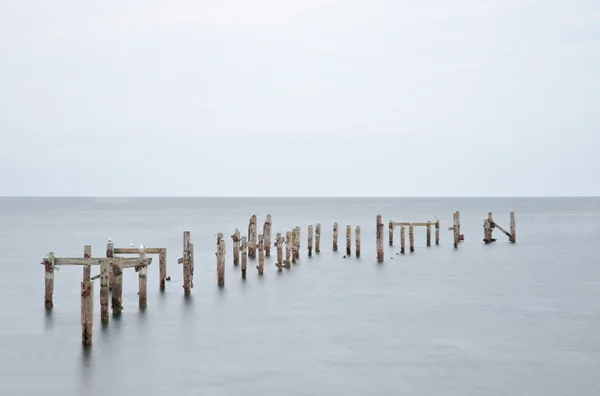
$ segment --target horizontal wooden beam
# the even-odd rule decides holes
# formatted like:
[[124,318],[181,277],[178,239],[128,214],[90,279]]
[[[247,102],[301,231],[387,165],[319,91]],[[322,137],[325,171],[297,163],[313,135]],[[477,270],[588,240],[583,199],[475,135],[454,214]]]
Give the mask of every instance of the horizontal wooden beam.
[[432,226],[436,225],[435,224],[435,222],[429,222],[431,223],[423,222],[418,222],[414,223],[406,222],[392,222],[392,223],[394,227],[399,226],[411,226],[409,225],[416,226],[427,226],[428,224]]
[[[114,263],[118,264],[123,268],[130,268],[148,265],[152,263],[152,258],[147,258],[143,259],[137,258],[130,258],[115,257],[111,258],[53,258],[53,266],[79,266],[77,265],[84,266],[101,265],[104,263]],[[44,259],[41,264],[45,264],[48,259]]]
[[[129,247],[127,248],[114,248],[113,252],[115,253],[113,254],[139,254],[140,250],[141,249],[133,247]],[[147,254],[160,254],[161,249],[162,250],[167,250],[164,248],[144,248],[144,252]]]

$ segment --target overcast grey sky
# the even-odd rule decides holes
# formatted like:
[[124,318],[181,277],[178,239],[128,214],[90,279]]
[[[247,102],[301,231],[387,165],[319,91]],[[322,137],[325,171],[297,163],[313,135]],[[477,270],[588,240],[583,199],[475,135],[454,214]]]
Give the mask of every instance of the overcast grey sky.
[[129,0],[125,1],[37,0],[1,0],[0,11],[0,195],[169,196],[491,196],[600,195],[600,0],[361,0]]

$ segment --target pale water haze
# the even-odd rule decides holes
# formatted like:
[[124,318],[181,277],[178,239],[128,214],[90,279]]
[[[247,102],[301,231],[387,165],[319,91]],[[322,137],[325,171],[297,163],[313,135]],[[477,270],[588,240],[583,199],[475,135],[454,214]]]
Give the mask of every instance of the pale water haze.
[[0,195],[105,196],[600,196],[599,172],[600,124],[600,2],[593,0],[453,0],[309,0],[145,1],[3,0],[0,11]]

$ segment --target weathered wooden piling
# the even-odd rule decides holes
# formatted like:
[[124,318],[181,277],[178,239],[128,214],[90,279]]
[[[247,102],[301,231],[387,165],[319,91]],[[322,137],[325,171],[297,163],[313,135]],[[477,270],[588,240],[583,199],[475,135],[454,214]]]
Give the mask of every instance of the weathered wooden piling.
[[270,257],[271,241],[271,216],[269,213],[266,217],[266,220],[263,227],[263,236],[264,252],[266,257]]
[[429,247],[431,246],[431,221],[429,221],[427,222],[426,235],[426,246]]
[[248,245],[246,236],[241,237],[241,248],[240,246],[241,254],[241,270],[242,278],[246,278],[247,260],[247,245]]
[[293,236],[291,231],[287,231],[286,233],[286,237],[285,241],[286,245],[286,253],[285,268],[289,268],[292,266],[290,265],[292,258]]
[[411,254],[413,251],[414,253],[414,229],[412,224],[410,224],[409,227],[409,246]]
[[217,283],[219,287],[224,286],[225,282],[225,244],[223,238],[223,234],[218,232],[217,237],[217,250],[216,254],[217,260],[217,279],[218,277]]
[[194,288],[194,270],[195,266],[194,255],[194,244],[190,242],[189,246],[190,254],[190,288]]
[[282,247],[283,241],[281,233],[276,233],[276,237],[274,245],[276,247],[277,253],[277,260],[276,265],[279,272],[283,271],[282,270],[283,262],[283,251]]
[[516,228],[515,213],[516,212],[512,211],[510,213],[510,242],[512,243],[516,243]]
[[191,259],[190,236],[190,231],[184,231],[183,236],[183,287],[185,296],[189,296],[191,287]]
[[489,218],[486,218],[484,221],[483,226],[484,232],[484,236],[483,240],[485,244],[491,243],[492,242],[491,231],[491,223]]
[[435,223],[435,244],[438,245],[439,245],[440,233],[440,223],[438,219]]
[[460,238],[458,220],[458,212],[454,212],[453,215],[453,224],[452,231],[453,229],[454,248],[458,248],[458,246]]
[[[122,282],[123,278],[122,273],[122,265],[120,260],[109,260],[109,270],[112,275],[113,283],[111,289],[111,305],[113,316],[117,316],[120,315],[123,309],[122,302]],[[114,245],[110,239],[107,245],[106,250],[106,254],[107,258],[114,258]],[[110,275],[109,277],[109,284],[110,282]]]
[[[83,267],[83,281],[90,281],[91,275],[91,265],[87,265]],[[91,258],[91,245],[85,245],[84,248],[84,258]]]
[[294,229],[295,234],[294,239],[294,240],[296,244],[296,251],[295,249],[296,255],[296,260],[299,260],[300,256],[301,242],[301,228],[298,226],[297,225]]
[[376,219],[376,242],[377,258],[377,262],[381,262],[380,263],[384,261],[383,242],[383,227],[382,216],[377,214]]
[[47,259],[43,261],[45,268],[45,308],[48,309],[53,308],[53,300],[54,278],[54,265],[55,265],[54,261],[55,257],[53,252],[50,252]]
[[405,254],[405,228],[406,227],[402,226],[400,228],[400,243],[401,247],[400,252],[401,254]]
[[460,243],[463,239],[464,237],[461,232],[461,226],[460,215],[460,211],[456,211],[456,223],[457,227],[458,243]]
[[315,253],[318,254],[320,253],[320,242],[321,228],[321,224],[319,223],[317,223],[315,229]]
[[109,279],[110,265],[110,261],[105,260],[101,262],[100,267],[100,307],[101,305],[100,314],[102,323],[108,323],[109,317],[108,319],[109,312],[108,308],[109,292]]
[[361,228],[360,226],[356,226],[355,231],[355,255],[358,259],[360,256],[360,248]]
[[252,215],[249,222],[248,231],[248,257],[252,259],[256,258],[256,249],[255,247],[257,243],[257,239],[256,226],[257,219],[256,215]]
[[87,345],[92,345],[93,313],[93,280],[81,281],[81,310],[82,344]]
[[390,220],[389,223],[389,246],[393,246],[393,242],[394,226],[393,221]]
[[296,261],[298,253],[298,247],[297,242],[298,235],[296,231],[296,228],[293,228],[292,231],[291,243],[292,253],[292,263],[296,263]]
[[333,226],[333,251],[336,252],[337,252],[338,248],[338,223],[334,223]]
[[263,234],[259,234],[258,237],[258,242],[257,246],[258,252],[258,265],[256,266],[259,275],[263,275],[264,271],[264,262],[265,256],[264,241]]
[[346,256],[351,256],[351,225],[347,225],[346,228]]
[[311,225],[308,226],[307,246],[308,252],[308,256],[310,257],[312,256],[313,240],[313,226]]
[[236,228],[234,233],[231,236],[231,237],[233,241],[233,265],[236,266],[239,264],[240,245],[240,241],[241,239],[239,230]]
[[[143,265],[135,269],[138,271],[139,289],[138,296],[139,298],[139,308],[144,310],[147,306],[147,265]],[[139,248],[139,258],[145,261],[146,259],[146,254],[143,245]]]
[[166,290],[165,289],[165,284],[167,276],[167,252],[166,248],[161,248],[159,251],[159,289],[162,291]]

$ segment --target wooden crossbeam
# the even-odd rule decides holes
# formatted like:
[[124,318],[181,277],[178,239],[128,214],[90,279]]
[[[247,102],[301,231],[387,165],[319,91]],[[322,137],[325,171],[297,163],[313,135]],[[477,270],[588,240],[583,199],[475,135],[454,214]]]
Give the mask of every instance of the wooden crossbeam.
[[47,264],[49,261],[53,266],[79,266],[77,265],[85,266],[100,265],[110,263],[119,264],[123,268],[131,268],[150,265],[152,262],[152,258],[147,258],[143,259],[137,258],[124,258],[120,257],[106,258],[55,258],[50,262],[50,259],[44,259],[41,264]]
[[412,222],[414,223],[406,222],[392,222],[392,223],[394,227],[399,226],[411,226],[409,225],[416,226],[422,226],[427,227],[428,225],[430,226],[434,226],[435,224],[435,222]]
[[[129,247],[127,248],[114,248],[114,254],[139,254],[140,249],[138,248],[133,247]],[[163,248],[148,248],[144,247],[144,250],[146,254],[160,254],[161,250],[167,250]]]

